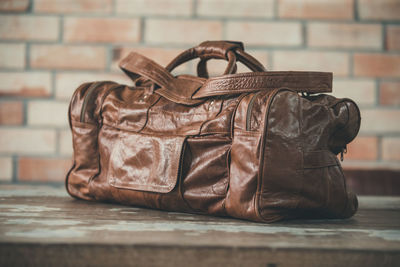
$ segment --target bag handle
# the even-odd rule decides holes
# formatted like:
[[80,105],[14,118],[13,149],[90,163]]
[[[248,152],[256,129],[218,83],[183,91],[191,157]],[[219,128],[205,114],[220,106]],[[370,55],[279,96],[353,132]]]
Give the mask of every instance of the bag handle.
[[200,58],[200,61],[197,67],[198,75],[200,77],[208,78],[208,74],[206,64],[209,59],[223,59],[228,61],[228,64],[224,72],[224,75],[228,74],[232,74],[236,72],[236,60],[247,66],[250,70],[259,72],[266,71],[263,65],[256,59],[245,52],[244,51],[244,47],[242,42],[230,41],[206,41],[197,46],[184,51],[180,54],[167,65],[166,70],[170,72],[178,66],[188,61],[196,58]]

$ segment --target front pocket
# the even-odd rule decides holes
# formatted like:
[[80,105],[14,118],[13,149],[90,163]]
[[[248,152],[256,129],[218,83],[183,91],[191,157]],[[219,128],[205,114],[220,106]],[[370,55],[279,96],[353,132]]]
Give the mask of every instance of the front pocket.
[[190,207],[197,212],[221,215],[225,215],[224,203],[228,188],[229,178],[229,168],[231,139],[226,136],[202,136],[204,137],[189,138],[187,141],[187,148],[185,152],[185,160],[183,168],[182,187],[183,198]]
[[180,172],[183,151],[186,137],[182,136],[159,136],[147,135],[124,131],[120,131],[119,139],[111,154],[109,165],[108,178],[108,183],[117,188],[159,193],[167,193],[172,191],[177,183]]

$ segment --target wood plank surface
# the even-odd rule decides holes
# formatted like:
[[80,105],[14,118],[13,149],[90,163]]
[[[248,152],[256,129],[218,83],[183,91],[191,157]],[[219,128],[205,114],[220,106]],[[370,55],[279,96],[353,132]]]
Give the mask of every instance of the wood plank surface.
[[69,197],[63,188],[57,187],[13,185],[0,185],[0,266],[195,266],[266,266],[270,267],[285,266],[400,266],[400,197],[359,197],[359,211],[353,218],[345,220],[298,220],[268,224],[264,224],[232,219],[181,213],[169,212],[110,204],[81,201]]

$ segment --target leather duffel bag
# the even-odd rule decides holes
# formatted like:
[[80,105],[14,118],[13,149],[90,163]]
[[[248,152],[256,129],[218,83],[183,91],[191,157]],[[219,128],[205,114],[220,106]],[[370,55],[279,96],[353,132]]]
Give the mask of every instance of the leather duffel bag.
[[[66,178],[66,187],[71,196],[82,199],[118,203],[165,210],[226,216],[262,222],[271,222],[284,219],[299,218],[349,218],[356,212],[358,204],[356,196],[348,190],[340,163],[336,155],[345,152],[347,144],[355,138],[360,128],[360,113],[356,104],[350,99],[339,99],[325,93],[332,91],[332,72],[268,71],[254,58],[245,52],[242,43],[226,41],[207,41],[180,54],[165,68],[140,54],[132,52],[120,62],[120,68],[134,81],[134,87],[109,81],[92,82],[81,85],[73,94],[69,110],[69,119],[73,137],[74,163]],[[223,59],[228,61],[224,75],[208,79],[207,63],[208,59]],[[198,75],[172,75],[171,71],[180,64],[196,58],[200,58],[197,68]],[[253,72],[236,74],[238,61],[246,66]]]

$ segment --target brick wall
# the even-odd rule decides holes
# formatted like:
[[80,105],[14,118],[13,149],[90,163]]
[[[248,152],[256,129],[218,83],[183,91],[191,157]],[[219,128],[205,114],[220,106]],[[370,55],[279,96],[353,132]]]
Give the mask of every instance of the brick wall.
[[[148,56],[165,65],[179,52],[204,40],[223,39],[241,40],[246,43],[246,48],[271,70],[317,70],[334,72],[334,95],[353,98],[361,107],[363,121],[360,135],[349,147],[344,164],[345,168],[371,168],[400,169],[400,0],[166,0],[1,0],[0,8],[0,181],[32,181],[61,182],[71,162],[72,145],[67,120],[67,109],[69,98],[77,86],[84,81],[111,79],[121,82],[129,82],[117,68],[117,62],[132,49]],[[211,66],[212,73],[219,73],[224,63],[218,62]],[[193,63],[180,68],[179,72],[193,72]]]

